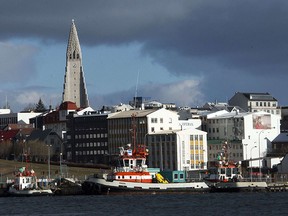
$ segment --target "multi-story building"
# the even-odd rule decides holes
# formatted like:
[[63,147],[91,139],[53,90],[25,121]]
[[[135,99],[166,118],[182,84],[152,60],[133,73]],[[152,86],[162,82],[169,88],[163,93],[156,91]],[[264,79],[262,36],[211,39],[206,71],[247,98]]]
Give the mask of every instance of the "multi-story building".
[[162,170],[182,170],[189,171],[187,170],[207,169],[207,141],[206,132],[191,128],[192,129],[181,130],[177,130],[159,131],[148,135],[148,139],[149,159],[148,158],[149,167],[158,167]]
[[100,114],[93,112],[86,112],[80,115],[76,113],[70,113],[67,117],[67,130],[66,134],[67,138],[66,145],[67,160],[78,163],[84,163],[107,164],[109,159],[108,156],[108,129],[107,120],[108,114]]
[[273,96],[268,93],[248,93],[236,92],[234,96],[228,101],[229,105],[235,106],[239,106],[247,112],[258,112],[262,111],[273,114],[277,115],[281,115],[281,110],[278,106],[278,101]]
[[29,121],[30,119],[40,115],[43,113],[28,112],[10,113],[4,112],[6,113],[1,114],[0,112],[0,129],[5,127],[6,125],[11,124],[19,124],[17,123],[23,124],[23,123],[27,124],[31,123]]
[[[178,120],[179,116],[176,112],[162,108],[163,109],[134,110],[112,114],[108,118],[108,131],[109,151],[112,156],[118,154],[118,147],[123,146],[129,143],[133,145],[142,144],[146,145],[149,150],[149,154],[148,163],[150,167],[158,167],[162,170],[189,170],[202,168],[206,168],[207,156],[206,158],[207,143],[206,132],[200,131],[195,128],[200,126],[200,119],[193,120],[191,119],[186,121],[182,120]],[[136,133],[133,134],[133,128],[136,129]],[[135,144],[134,141],[133,136],[135,137]]]
[[108,118],[108,133],[109,147],[109,151],[111,155],[118,155],[118,147],[123,146],[134,141],[132,139],[133,134],[131,132],[134,126],[136,128],[136,132],[135,143],[144,144],[146,135],[158,131],[170,130],[175,129],[179,129],[180,127],[178,123],[178,117],[177,113],[163,108],[161,109],[135,110],[124,111],[117,113],[112,113]]
[[[280,132],[280,116],[265,112],[245,113],[240,113],[235,110],[232,112],[224,111],[220,111],[208,114],[206,117],[207,119],[206,126],[208,134],[208,161],[211,162],[216,161],[218,156],[224,151],[228,151],[229,160],[237,162],[237,161],[248,160],[250,161],[250,166],[263,166],[265,154],[271,150],[271,142]],[[226,141],[227,143],[228,150],[223,148]]]
[[63,139],[66,132],[66,116],[71,112],[75,112],[77,109],[77,107],[75,103],[71,102],[65,102],[61,104],[58,109],[53,111],[49,113],[43,117],[43,129],[51,129],[55,132]]

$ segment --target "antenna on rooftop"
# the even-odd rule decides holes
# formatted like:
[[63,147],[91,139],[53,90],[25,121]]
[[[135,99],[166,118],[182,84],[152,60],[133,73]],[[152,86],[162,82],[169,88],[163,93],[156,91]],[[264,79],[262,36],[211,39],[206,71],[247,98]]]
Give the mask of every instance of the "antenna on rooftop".
[[136,101],[138,88],[139,74],[139,70],[138,68],[138,73],[136,83],[135,93],[134,100],[134,109],[136,109]]

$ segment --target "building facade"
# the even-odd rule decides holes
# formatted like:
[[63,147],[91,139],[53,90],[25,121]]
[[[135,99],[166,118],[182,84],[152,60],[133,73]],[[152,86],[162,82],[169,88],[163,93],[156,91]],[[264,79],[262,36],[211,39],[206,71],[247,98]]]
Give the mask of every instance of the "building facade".
[[187,171],[192,170],[207,169],[207,133],[196,129],[187,129],[185,130],[178,130],[160,131],[153,133],[149,134],[147,144],[148,142],[149,155],[148,162],[150,167],[156,167],[161,169],[159,170],[178,170]]
[[10,113],[0,114],[0,130],[9,124],[19,124],[17,123],[24,124],[22,123],[28,124],[30,123],[30,119],[40,115],[43,113],[27,112],[21,112],[17,113]]
[[228,101],[229,105],[235,106],[239,106],[247,112],[258,112],[262,111],[273,114],[277,115],[281,115],[281,110],[278,106],[278,101],[273,96],[268,93],[248,93],[236,92],[234,96]]
[[72,162],[79,163],[107,164],[109,159],[108,154],[108,139],[107,114],[98,114],[95,112],[87,112],[82,115],[78,115],[77,113],[70,113],[67,117],[67,128],[66,135],[67,139],[65,147],[66,145],[67,160]]
[[244,113],[240,113],[236,111],[231,112],[223,111],[220,111],[211,113],[206,116],[207,120],[206,124],[208,135],[208,160],[210,163],[216,161],[218,157],[226,151],[228,153],[229,161],[240,162],[238,161],[248,160],[250,166],[265,166],[264,159],[268,153],[272,150],[271,142],[280,132],[280,116],[265,112]]

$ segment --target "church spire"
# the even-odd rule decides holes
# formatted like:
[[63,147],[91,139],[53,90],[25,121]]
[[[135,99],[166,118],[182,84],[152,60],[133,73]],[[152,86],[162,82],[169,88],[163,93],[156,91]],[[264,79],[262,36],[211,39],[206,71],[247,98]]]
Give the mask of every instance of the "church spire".
[[84,108],[89,106],[88,97],[86,89],[82,61],[82,56],[80,44],[78,37],[77,31],[74,20],[72,20],[72,23],[69,36],[66,54],[66,62],[64,82],[63,98],[62,103],[68,101],[76,103],[76,106],[80,108]]
[[80,44],[78,37],[77,30],[75,24],[74,19],[72,19],[72,23],[70,31],[68,43],[67,48],[67,59],[82,59],[82,55],[81,51]]

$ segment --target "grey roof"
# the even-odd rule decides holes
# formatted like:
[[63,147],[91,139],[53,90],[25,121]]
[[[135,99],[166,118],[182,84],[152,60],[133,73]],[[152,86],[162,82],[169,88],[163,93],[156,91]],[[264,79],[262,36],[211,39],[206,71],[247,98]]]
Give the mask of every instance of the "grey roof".
[[117,113],[115,113],[111,115],[109,115],[108,119],[126,118],[131,118],[133,113],[134,115],[135,113],[136,117],[144,117],[158,110],[150,109],[148,110],[133,110],[125,111]]
[[[276,99],[268,93],[240,93],[239,91],[239,94],[243,94],[246,98],[252,101],[264,100],[267,101],[277,101],[277,99]],[[254,95],[254,99],[253,97]]]
[[47,129],[45,130],[34,130],[31,134],[27,139],[27,141],[33,141],[37,140],[44,141],[47,137],[52,131],[52,129]]
[[281,133],[271,142],[275,143],[279,142],[280,143],[284,142],[288,142],[288,133]]

